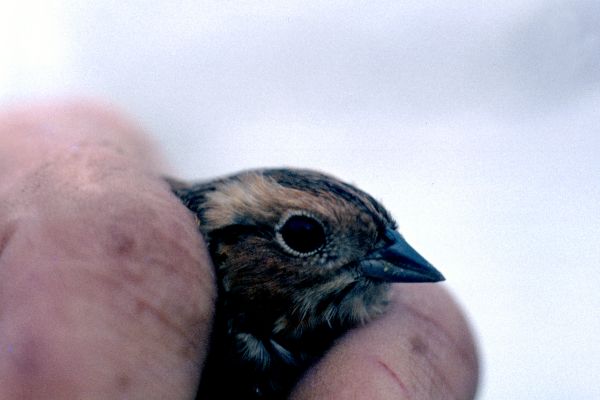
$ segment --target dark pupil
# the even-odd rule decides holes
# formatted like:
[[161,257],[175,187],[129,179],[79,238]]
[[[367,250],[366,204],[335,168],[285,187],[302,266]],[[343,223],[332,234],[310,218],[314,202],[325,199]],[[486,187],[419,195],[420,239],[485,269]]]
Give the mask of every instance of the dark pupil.
[[293,216],[288,219],[280,230],[280,232],[286,244],[294,250],[303,253],[310,252],[316,250],[325,243],[325,235],[322,225],[312,218],[304,216]]

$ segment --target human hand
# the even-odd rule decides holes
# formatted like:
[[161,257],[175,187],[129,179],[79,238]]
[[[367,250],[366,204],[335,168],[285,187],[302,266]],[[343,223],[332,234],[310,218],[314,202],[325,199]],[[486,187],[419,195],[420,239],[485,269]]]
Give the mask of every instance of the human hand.
[[[215,290],[210,264],[192,218],[162,181],[150,148],[134,127],[112,111],[96,105],[71,103],[67,105],[39,106],[6,112],[0,116],[0,346],[0,398],[42,397],[47,398],[192,398],[207,347]],[[292,397],[297,399],[394,398],[472,398],[477,381],[477,364],[473,341],[460,311],[440,285],[402,285],[396,290],[392,307],[384,317],[350,333],[302,380]]]
[[192,218],[154,171],[155,162],[145,141],[133,126],[107,108],[83,103],[25,107],[1,113],[0,122],[0,399],[48,399],[190,399],[197,384],[201,363],[205,354],[215,292],[210,264]]

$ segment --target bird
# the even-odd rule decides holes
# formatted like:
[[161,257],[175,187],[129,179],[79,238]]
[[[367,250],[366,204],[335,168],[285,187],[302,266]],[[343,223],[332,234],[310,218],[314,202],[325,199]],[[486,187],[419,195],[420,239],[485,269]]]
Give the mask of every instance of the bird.
[[388,303],[391,284],[399,282],[438,282],[446,278],[410,246],[398,231],[396,222],[382,204],[363,191],[330,175],[315,170],[290,168],[265,168],[246,171],[205,182],[189,183],[169,179],[171,190],[195,216],[199,231],[205,239],[216,272],[218,296],[210,348],[204,367],[197,399],[253,399],[268,400],[285,399],[306,370],[320,358],[340,336],[353,327],[365,324],[384,313]]

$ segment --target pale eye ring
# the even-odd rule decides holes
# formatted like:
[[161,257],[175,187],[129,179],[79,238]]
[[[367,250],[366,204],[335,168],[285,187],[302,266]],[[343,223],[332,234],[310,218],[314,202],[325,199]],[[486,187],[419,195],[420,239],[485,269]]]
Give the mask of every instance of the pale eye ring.
[[284,216],[276,228],[276,236],[277,240],[284,250],[293,255],[298,256],[308,256],[314,254],[322,248],[326,243],[326,235],[324,227],[320,220],[310,214],[303,212],[293,212]]

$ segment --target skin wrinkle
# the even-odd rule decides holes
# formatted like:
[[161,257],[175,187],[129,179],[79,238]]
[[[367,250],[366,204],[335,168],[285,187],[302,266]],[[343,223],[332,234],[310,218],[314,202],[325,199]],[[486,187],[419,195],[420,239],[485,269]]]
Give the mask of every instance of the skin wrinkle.
[[403,395],[407,397],[409,395],[408,390],[406,386],[402,381],[396,372],[383,361],[380,359],[376,359],[376,364],[381,366],[392,379],[398,386]]
[[174,321],[169,315],[153,305],[148,301],[138,298],[135,304],[135,314],[138,315],[145,313],[149,313],[164,325],[168,327],[170,331],[177,333],[187,343],[193,348],[197,347],[198,343],[195,342],[193,337],[189,335],[184,327]]
[[[140,290],[135,288],[145,280],[133,275],[135,279],[127,279],[130,269],[125,267],[121,269],[118,276],[125,277],[128,289],[122,289],[129,293],[135,305],[133,309],[133,318],[139,318],[140,315],[147,314],[151,316],[168,328],[168,330],[177,334],[182,338],[184,345],[181,354],[186,356],[186,358],[192,358],[196,356],[196,352],[191,349],[196,349],[199,345],[200,338],[187,328],[189,323],[184,324],[180,321],[174,320],[172,316],[189,314],[189,311],[175,312],[169,312],[163,309],[164,306],[155,301],[161,297],[160,293],[156,293],[150,288],[147,290]],[[161,271],[171,274],[172,267],[163,265],[167,260],[160,256],[153,263],[146,260],[145,265],[149,266],[154,265],[161,268]],[[114,255],[118,258],[126,258],[123,262],[118,263],[124,265],[130,263],[131,254],[122,255],[118,253]],[[110,275],[104,277],[112,284],[117,283],[123,285],[124,281]],[[210,319],[208,318],[203,318],[193,323],[193,325],[206,325]],[[188,278],[198,279],[198,273],[193,274],[189,273]],[[145,276],[142,271],[141,276]]]
[[[178,259],[191,256],[191,250],[179,243],[185,242],[182,237],[180,223],[174,222],[169,226],[150,231],[148,239],[139,238],[137,242],[146,243],[167,243],[175,250],[176,258],[168,257],[161,253],[154,252],[150,249],[139,248],[134,245],[127,254],[121,254],[117,240],[115,257],[125,260],[119,264],[127,264],[132,258],[143,257],[143,264],[150,268],[158,267],[163,274],[170,275],[174,274],[174,267],[179,264]],[[135,300],[134,314],[147,314],[155,318],[169,330],[175,332],[184,340],[180,348],[179,354],[186,358],[196,362],[197,350],[203,339],[200,335],[193,333],[197,331],[186,329],[188,324],[183,325],[172,318],[172,315],[182,315],[189,314],[189,311],[175,311],[165,312],[161,304],[155,303],[157,298],[160,298],[160,293],[154,293],[150,287],[150,291],[137,292],[134,296]],[[183,278],[197,280],[201,277],[196,269],[188,271],[186,269]],[[194,322],[189,320],[193,326],[205,326],[209,324],[211,318],[207,317]],[[139,216],[141,220],[154,220],[157,218],[146,218]],[[172,290],[173,293],[179,293],[179,290]],[[123,271],[128,271],[128,268],[122,268]],[[135,280],[130,283],[136,284]],[[207,301],[212,301],[212,298]]]
[[[421,328],[416,335],[406,339],[404,343],[408,344],[408,350],[413,354],[409,356],[411,366],[410,375],[412,384],[412,390],[408,390],[406,386],[400,385],[403,393],[407,398],[412,397],[410,394],[415,395],[422,391],[434,386],[442,393],[447,393],[451,389],[453,393],[455,392],[441,369],[439,365],[439,359],[429,351],[424,351],[429,347],[417,336],[423,332],[427,332],[426,336],[431,337],[430,341],[437,342],[435,347],[446,349],[447,344],[438,339],[441,337],[447,337],[447,331],[438,324],[426,317],[420,316],[416,317],[433,326],[435,330],[440,329],[443,331],[442,335],[438,335],[432,336],[428,328]],[[383,361],[387,356],[382,354],[377,361],[385,366],[388,374],[392,373],[395,378],[399,377],[397,373]],[[419,351],[415,351],[414,342],[417,338],[421,342]],[[415,317],[413,315],[409,315],[413,310],[406,311],[405,318]],[[435,393],[431,392],[430,395],[435,398]],[[431,382],[436,382],[436,385],[431,385]],[[451,398],[458,398],[456,395]],[[417,326],[419,324],[410,324]],[[405,324],[408,324],[406,320]]]

